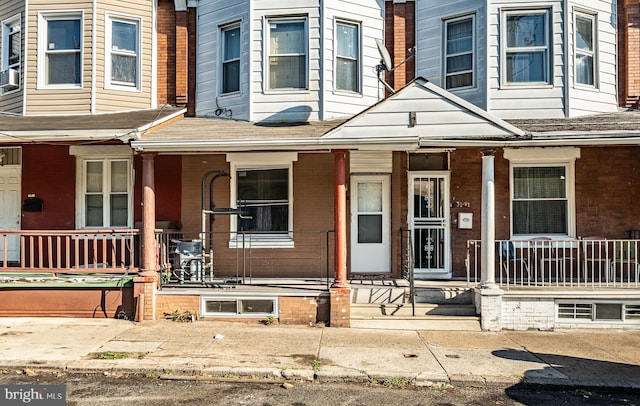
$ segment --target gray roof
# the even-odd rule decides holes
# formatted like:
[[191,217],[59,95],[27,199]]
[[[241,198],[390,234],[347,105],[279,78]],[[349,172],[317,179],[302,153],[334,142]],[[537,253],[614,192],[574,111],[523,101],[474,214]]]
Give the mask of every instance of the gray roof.
[[612,113],[596,114],[572,118],[548,119],[530,119],[506,120],[511,124],[526,131],[531,133],[568,132],[640,132],[640,112],[635,110],[626,110]]

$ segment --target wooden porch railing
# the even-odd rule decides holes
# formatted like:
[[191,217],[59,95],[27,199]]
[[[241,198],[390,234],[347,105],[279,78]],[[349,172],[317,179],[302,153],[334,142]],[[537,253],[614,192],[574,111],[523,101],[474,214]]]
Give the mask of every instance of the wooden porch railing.
[[139,247],[138,238],[138,230],[134,229],[123,230],[0,230],[0,272],[17,272],[74,273],[82,274],[95,273],[130,273],[137,272]]
[[[516,287],[617,288],[640,288],[640,239],[611,240],[597,237],[574,240],[554,240],[542,238],[527,240],[496,240],[495,249],[495,278],[498,285],[505,288]],[[468,240],[467,245],[467,253],[466,264],[468,281],[474,283],[481,282],[480,256],[481,252],[481,240]]]

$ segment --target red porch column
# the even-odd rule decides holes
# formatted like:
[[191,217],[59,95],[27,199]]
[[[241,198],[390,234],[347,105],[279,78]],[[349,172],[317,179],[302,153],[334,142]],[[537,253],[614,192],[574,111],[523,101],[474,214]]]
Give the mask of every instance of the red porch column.
[[154,165],[155,153],[142,153],[143,166],[142,183],[143,190],[142,203],[143,207],[142,214],[141,247],[140,252],[141,258],[139,276],[134,279],[134,295],[137,300],[136,321],[153,320],[155,317],[155,287],[159,280],[158,271],[158,263],[156,253],[155,226],[155,194]]
[[347,151],[341,150],[333,151],[335,159],[335,258],[335,271],[334,282],[330,290],[330,318],[329,322],[332,327],[350,327],[350,286],[347,280],[347,232],[346,185],[346,157]]

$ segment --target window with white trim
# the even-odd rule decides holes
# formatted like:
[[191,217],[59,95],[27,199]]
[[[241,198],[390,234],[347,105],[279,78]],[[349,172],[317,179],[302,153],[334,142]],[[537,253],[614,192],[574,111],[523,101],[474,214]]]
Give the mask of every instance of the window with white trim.
[[335,32],[336,47],[335,70],[335,86],[336,90],[346,91],[355,93],[360,92],[360,24],[341,21],[336,21]]
[[575,80],[578,85],[595,86],[596,82],[596,72],[595,67],[596,63],[595,52],[596,36],[596,16],[589,14],[577,12],[575,15],[575,38],[574,43],[575,73]]
[[510,171],[511,181],[510,193],[512,236],[525,238],[540,236],[559,237],[575,237],[575,209],[574,186],[575,161],[580,155],[580,150],[576,148],[524,148],[522,149],[505,149],[504,157],[511,162]]
[[307,18],[268,18],[267,23],[267,40],[268,80],[267,89],[271,90],[278,89],[308,89],[307,69],[308,64],[307,59]]
[[550,71],[550,10],[507,11],[503,13],[503,42],[505,46],[502,69],[503,80],[505,84],[551,84]]
[[81,50],[82,42],[82,13],[50,13],[40,15],[40,50],[38,54],[39,78],[39,85],[51,87],[76,87],[81,86],[82,70],[81,64],[82,54]]
[[240,49],[241,45],[240,36],[240,23],[227,26],[221,28],[222,48],[222,56],[221,61],[222,65],[221,92],[223,94],[238,92],[240,89]]
[[[7,79],[7,83],[2,83],[2,87],[3,93],[20,88],[21,62],[22,37],[21,34],[21,15],[19,14],[11,18],[3,21],[1,30],[2,40],[1,70],[6,71]],[[16,76],[12,78],[7,77],[12,74]],[[16,82],[13,85],[9,82]],[[10,72],[11,69],[15,73]],[[17,80],[12,80],[17,78]]]
[[470,87],[474,85],[474,16],[472,15],[444,21],[444,35],[445,41],[444,54],[444,61],[445,83],[446,89],[450,89],[466,87]]
[[238,233],[250,233],[252,246],[273,247],[291,246],[293,225],[293,162],[297,160],[297,153],[228,153],[227,158],[231,167],[231,207],[237,207],[242,212],[242,216],[231,216],[231,225],[232,243],[243,238]]
[[105,78],[105,87],[122,87],[128,89],[139,89],[140,79],[140,20],[108,15],[107,20],[105,37],[106,45]]
[[131,174],[132,162],[131,158],[111,158],[88,157],[79,159],[79,202],[78,206],[80,223],[80,228],[113,228],[130,227],[132,223],[132,200],[133,196]]

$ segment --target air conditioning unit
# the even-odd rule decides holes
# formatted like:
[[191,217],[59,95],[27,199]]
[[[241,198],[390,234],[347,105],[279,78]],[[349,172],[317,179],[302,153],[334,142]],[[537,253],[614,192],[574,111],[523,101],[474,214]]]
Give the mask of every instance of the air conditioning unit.
[[4,90],[8,90],[17,88],[20,86],[20,82],[19,71],[15,69],[8,69],[0,71],[0,87]]

